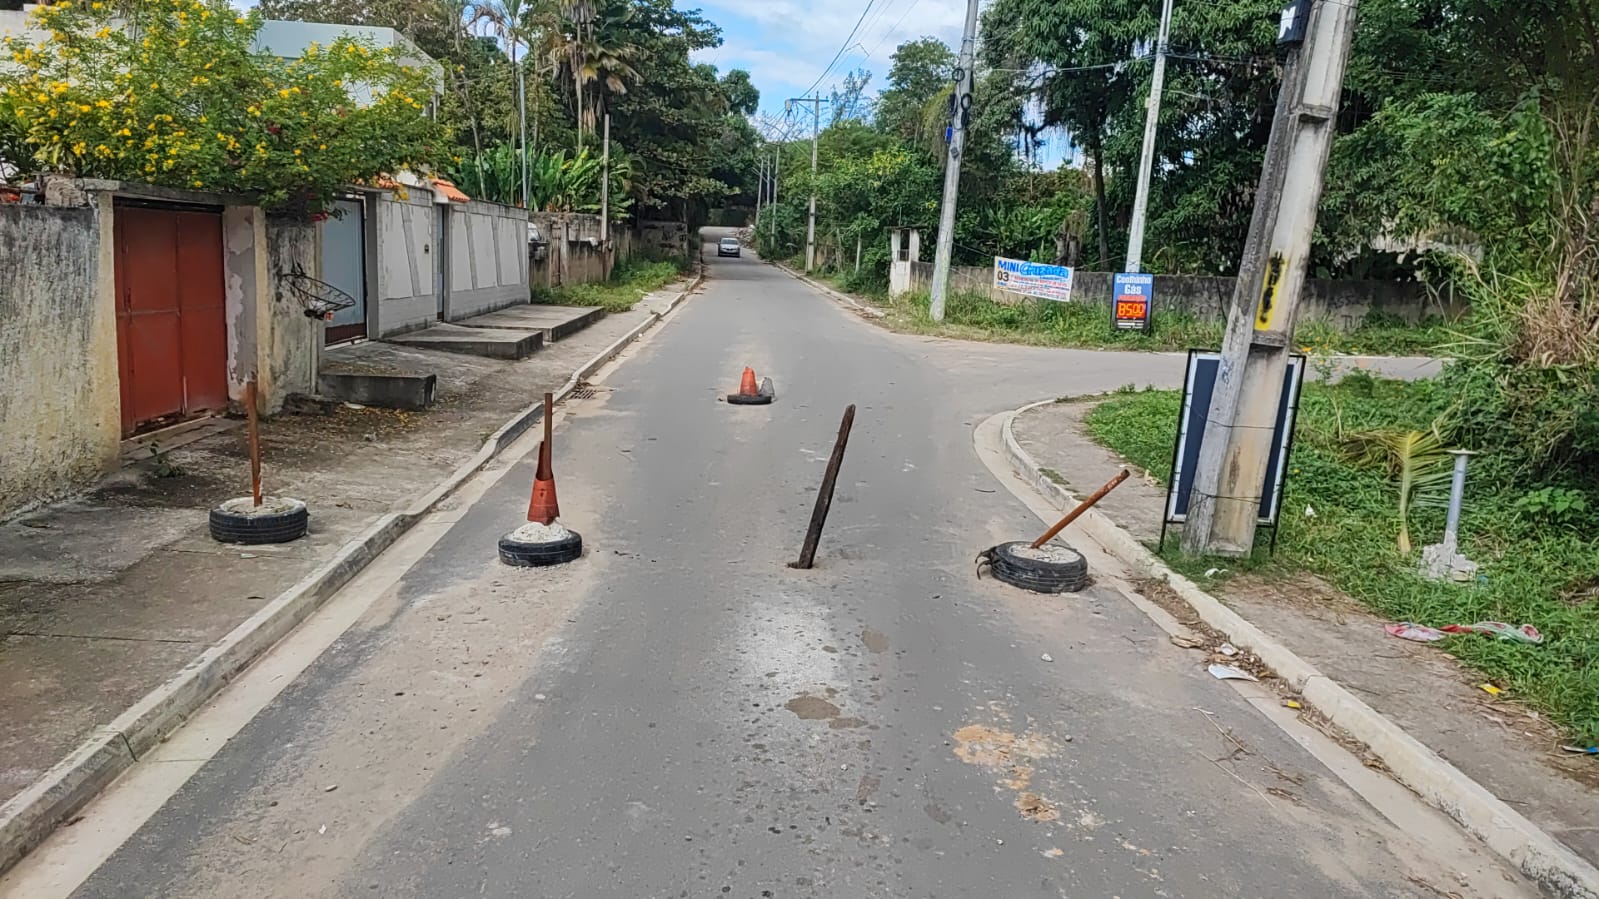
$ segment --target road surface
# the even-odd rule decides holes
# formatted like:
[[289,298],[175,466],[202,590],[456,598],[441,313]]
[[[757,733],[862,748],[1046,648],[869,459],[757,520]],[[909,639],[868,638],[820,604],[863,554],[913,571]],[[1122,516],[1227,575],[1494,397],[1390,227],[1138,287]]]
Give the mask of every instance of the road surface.
[[[1108,583],[1064,599],[1028,595],[974,576],[973,556],[994,542],[1036,534],[1039,520],[996,482],[973,448],[972,427],[991,414],[1051,395],[1180,382],[1180,357],[985,346],[894,335],[861,321],[795,279],[754,259],[710,259],[707,286],[607,376],[594,397],[572,403],[556,431],[555,465],[564,520],[586,536],[587,557],[559,570],[508,570],[495,561],[495,538],[520,523],[534,458],[501,465],[482,489],[432,519],[431,546],[408,559],[399,545],[364,578],[371,605],[300,674],[274,686],[231,739],[182,732],[142,767],[187,772],[126,841],[71,861],[73,897],[1122,897],[1522,895],[1520,883],[1471,850],[1465,862],[1435,848],[1456,838],[1393,824],[1228,684],[1216,681]],[[815,571],[791,570],[842,411],[853,402],[859,411]],[[738,408],[720,401],[746,364],[777,384],[774,405]]]

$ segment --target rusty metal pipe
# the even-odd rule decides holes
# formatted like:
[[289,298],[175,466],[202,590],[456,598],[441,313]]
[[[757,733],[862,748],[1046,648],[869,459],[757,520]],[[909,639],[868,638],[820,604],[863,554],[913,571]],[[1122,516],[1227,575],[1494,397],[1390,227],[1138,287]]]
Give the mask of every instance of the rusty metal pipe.
[[257,406],[258,390],[256,381],[253,377],[245,384],[245,399],[247,423],[247,438],[251,477],[253,507],[260,507],[262,503],[261,452],[259,439]]
[[1129,477],[1129,470],[1123,469],[1120,473],[1076,506],[1041,536],[1031,544],[1032,548],[1037,549],[1054,537],[1084,512],[1091,507],[1117,486]]

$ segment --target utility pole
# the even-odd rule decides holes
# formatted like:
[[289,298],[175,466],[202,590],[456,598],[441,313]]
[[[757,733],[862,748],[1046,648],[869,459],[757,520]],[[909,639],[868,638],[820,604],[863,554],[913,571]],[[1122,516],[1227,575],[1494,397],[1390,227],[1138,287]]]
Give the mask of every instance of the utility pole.
[[757,197],[753,231],[758,233],[763,199],[765,190],[766,162],[764,154],[759,157],[758,164]]
[[1289,49],[1250,228],[1227,322],[1218,372],[1191,493],[1182,544],[1186,553],[1243,556],[1252,551],[1260,499],[1307,262],[1356,19],[1356,0],[1294,0],[1283,16],[1279,43],[1293,43],[1303,34],[1303,44]]
[[813,100],[813,133],[811,163],[811,190],[809,200],[809,208],[807,232],[806,263],[805,269],[807,273],[813,271],[815,260],[816,191],[815,183],[818,167],[819,122],[820,99],[819,94]]
[[521,148],[520,182],[523,207],[531,212],[531,204],[529,198],[528,147],[527,140],[525,90],[525,63],[519,67],[516,60],[516,41],[512,40],[512,60],[518,76],[518,118]]
[[779,172],[782,145],[778,144],[774,149],[772,168],[772,180],[769,204],[771,208],[771,236],[775,246],[777,231]]
[[814,268],[815,259],[816,192],[815,185],[818,163],[819,121],[820,107],[823,102],[831,102],[820,97],[819,93],[809,97],[791,98],[788,103],[810,103],[813,107],[813,128],[811,162],[812,173],[807,232],[805,271],[810,272]]
[[1140,272],[1146,220],[1146,213],[1154,160],[1154,150],[1163,86],[1173,0],[1164,0],[1159,28],[1150,93],[1148,99],[1140,164],[1130,227],[1126,262],[1123,272]]
[[968,0],[962,43],[958,59],[952,107],[951,133],[948,148],[930,301],[930,315],[935,322],[944,320],[945,301],[952,255],[961,162],[964,146],[966,125],[972,103],[974,52],[978,13],[978,0]]
[[601,188],[601,217],[600,232],[602,244],[607,244],[609,240],[609,172],[610,117],[607,112],[604,116],[602,161],[603,177]]

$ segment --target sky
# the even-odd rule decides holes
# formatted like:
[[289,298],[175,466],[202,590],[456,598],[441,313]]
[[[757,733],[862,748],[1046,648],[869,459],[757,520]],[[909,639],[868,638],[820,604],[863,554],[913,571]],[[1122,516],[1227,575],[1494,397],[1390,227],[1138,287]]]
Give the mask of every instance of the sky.
[[[841,84],[846,74],[862,68],[872,74],[866,93],[869,98],[885,87],[893,53],[902,42],[931,36],[958,50],[965,14],[965,0],[677,0],[680,7],[699,6],[707,17],[723,29],[723,46],[696,53],[696,61],[714,63],[723,72],[737,67],[748,71],[761,94],[760,112],[771,121],[783,119],[785,100],[805,95],[813,87],[824,96]],[[1049,168],[1059,165],[1065,142],[1055,138],[1039,160]]]
[[[681,8],[698,8],[723,30],[723,45],[696,53],[694,61],[714,63],[722,73],[737,67],[748,71],[761,94],[760,113],[771,120],[783,119],[785,101],[815,89],[825,95],[840,84],[847,73],[863,68],[873,75],[866,92],[870,98],[885,86],[893,52],[903,42],[931,36],[958,50],[965,14],[965,0],[675,0]],[[1070,150],[1059,137],[1048,137],[1039,161],[1045,168],[1054,168]],[[256,0],[231,0],[236,6],[253,7]],[[828,66],[837,54],[839,58],[829,71]]]

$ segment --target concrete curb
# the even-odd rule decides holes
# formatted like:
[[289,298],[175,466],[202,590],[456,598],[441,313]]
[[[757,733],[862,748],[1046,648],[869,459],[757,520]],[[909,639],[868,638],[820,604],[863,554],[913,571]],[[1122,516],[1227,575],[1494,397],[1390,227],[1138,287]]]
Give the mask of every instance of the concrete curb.
[[[262,607],[181,670],[91,736],[27,788],[0,807],[0,874],[16,863],[225,686],[231,679],[307,618],[431,510],[527,431],[543,414],[542,400],[517,413],[488,438],[478,452],[433,488],[418,496],[404,511],[384,514],[340,548],[334,557]],[[704,280],[703,270],[665,309],[652,314],[583,365],[555,393],[556,402],[563,400],[583,381],[678,307]]]
[[848,295],[836,290],[801,273],[780,262],[772,261],[772,265],[830,297],[849,306],[858,313],[867,317],[878,318],[886,317],[887,312],[863,304]]
[[[1599,899],[1599,869],[1539,827],[1309,663],[1186,578],[1169,569],[1150,550],[1099,510],[1091,508],[1078,518],[1075,526],[1132,570],[1166,582],[1206,624],[1225,635],[1231,642],[1255,653],[1310,704],[1373,752],[1404,785],[1456,822],[1552,894],[1573,899]],[[1005,454],[1014,472],[1061,509],[1076,505],[1078,498],[1047,476],[1014,437],[1013,422],[1018,415],[1055,401],[1049,399],[1005,413],[1001,430]]]

